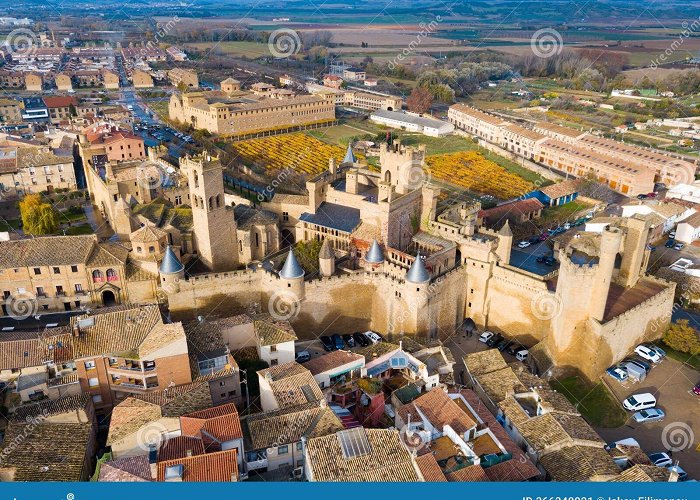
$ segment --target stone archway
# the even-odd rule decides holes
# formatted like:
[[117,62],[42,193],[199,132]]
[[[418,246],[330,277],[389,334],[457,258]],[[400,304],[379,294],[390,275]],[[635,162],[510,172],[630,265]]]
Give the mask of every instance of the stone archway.
[[101,295],[103,304],[105,306],[113,306],[117,304],[116,296],[115,295],[113,291],[109,290],[104,290]]

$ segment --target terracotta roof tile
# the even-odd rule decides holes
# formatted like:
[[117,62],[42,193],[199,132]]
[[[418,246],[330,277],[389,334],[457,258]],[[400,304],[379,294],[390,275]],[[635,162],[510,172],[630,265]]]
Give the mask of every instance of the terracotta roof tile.
[[179,465],[183,465],[183,471],[182,482],[225,482],[236,481],[238,478],[237,449],[222,451],[198,455],[160,462],[158,464],[158,481],[165,481],[166,469],[171,466]]
[[448,481],[431,452],[416,457],[415,461],[425,482],[444,482]]

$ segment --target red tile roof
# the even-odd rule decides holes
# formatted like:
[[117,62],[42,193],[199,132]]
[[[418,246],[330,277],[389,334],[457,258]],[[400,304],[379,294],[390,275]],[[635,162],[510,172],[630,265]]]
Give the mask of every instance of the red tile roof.
[[199,411],[187,414],[180,417],[180,423],[182,434],[186,436],[190,436],[201,438],[205,449],[209,451],[220,449],[220,443],[242,438],[243,435],[238,414],[234,403],[228,404]]
[[158,463],[158,481],[165,481],[165,472],[167,467],[181,464],[184,468],[182,482],[229,482],[238,478],[237,455],[237,449],[235,449],[176,459]]
[[194,456],[201,455],[205,453],[204,445],[202,440],[196,437],[186,436],[177,436],[165,440],[158,450],[158,461],[168,461],[187,457],[189,453]]
[[70,105],[77,106],[78,103],[75,97],[71,96],[55,96],[51,97],[43,97],[44,102],[48,108],[58,108],[69,107]]
[[447,480],[435,458],[431,453],[426,453],[426,454],[416,457],[416,463],[423,477],[426,482],[446,482]]
[[426,417],[435,428],[439,429],[443,429],[445,425],[449,425],[454,431],[461,435],[477,425],[471,417],[466,413],[440,388],[434,388],[434,389],[398,409],[398,413],[405,424],[409,421],[408,415],[411,414],[411,421],[415,421],[419,418],[419,412]]
[[486,482],[490,481],[483,467],[475,464],[475,465],[468,466],[446,475],[448,482]]
[[482,210],[480,214],[481,216],[491,222],[496,222],[505,218],[508,216],[517,216],[526,215],[541,210],[544,206],[540,201],[535,198],[527,198],[529,199],[519,200],[501,205],[488,209]]

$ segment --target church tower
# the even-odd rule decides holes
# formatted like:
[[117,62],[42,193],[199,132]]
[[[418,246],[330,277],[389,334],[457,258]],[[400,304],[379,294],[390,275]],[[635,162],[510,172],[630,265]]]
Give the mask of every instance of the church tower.
[[213,157],[205,150],[200,156],[182,159],[186,165],[190,192],[190,202],[193,214],[193,224],[195,245],[199,259],[210,269],[215,272],[233,270],[238,266],[238,259],[236,241],[236,226],[233,210],[228,210],[225,204],[222,165],[217,156]]

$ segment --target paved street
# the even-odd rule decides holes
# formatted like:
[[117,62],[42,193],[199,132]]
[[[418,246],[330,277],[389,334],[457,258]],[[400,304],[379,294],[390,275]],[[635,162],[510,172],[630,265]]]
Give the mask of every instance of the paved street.
[[[626,425],[616,429],[596,429],[607,442],[611,442],[631,437],[637,440],[647,453],[667,451],[670,446],[665,446],[662,437],[666,432],[667,442],[674,435],[682,442],[688,443],[682,450],[674,451],[672,456],[692,478],[700,478],[700,451],[696,450],[700,441],[700,397],[694,395],[689,391],[700,379],[700,374],[691,368],[675,360],[666,358],[658,365],[653,367],[646,379],[642,382],[623,385],[608,377],[606,381],[620,402],[632,394],[651,392],[657,399],[657,406],[666,412],[666,418],[662,422],[638,424],[629,419]],[[671,439],[671,446],[675,443]]]

